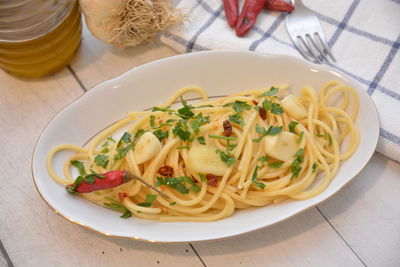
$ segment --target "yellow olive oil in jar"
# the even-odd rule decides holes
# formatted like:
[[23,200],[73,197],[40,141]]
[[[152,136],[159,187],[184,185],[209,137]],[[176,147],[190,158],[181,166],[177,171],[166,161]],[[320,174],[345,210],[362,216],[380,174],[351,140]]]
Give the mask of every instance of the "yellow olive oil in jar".
[[45,76],[53,73],[67,66],[73,58],[79,46],[81,38],[81,17],[79,5],[79,1],[75,0],[2,0],[0,3],[0,67],[9,72],[17,76],[33,78]]

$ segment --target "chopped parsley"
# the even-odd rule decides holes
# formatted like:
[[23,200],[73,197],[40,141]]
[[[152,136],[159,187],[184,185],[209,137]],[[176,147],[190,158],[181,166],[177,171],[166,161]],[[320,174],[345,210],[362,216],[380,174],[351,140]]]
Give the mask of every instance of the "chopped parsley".
[[177,115],[183,119],[188,119],[193,117],[194,115],[195,114],[191,111],[194,107],[190,105],[188,105],[186,101],[181,97],[181,102],[183,106],[182,108],[178,109],[177,114]]
[[258,161],[262,162],[266,162],[270,159],[266,156],[262,156],[258,158]]
[[256,125],[256,131],[261,134],[258,138],[251,140],[254,142],[258,143],[267,135],[269,135],[273,136],[279,134],[282,130],[283,127],[281,126],[275,126],[277,127],[271,126],[267,129],[269,130],[265,130],[265,128],[261,127],[257,124]]
[[83,162],[77,161],[78,160],[73,160],[69,163],[72,163],[70,164],[77,168],[81,176],[85,176],[86,174],[85,168]]
[[276,168],[276,169],[281,167],[283,164],[283,162],[278,161],[274,161],[276,162],[268,163],[268,167],[272,168]]
[[291,121],[288,126],[289,126],[289,131],[293,133],[297,133],[295,131],[295,129],[298,124],[298,122],[292,121]]
[[77,187],[82,183],[84,179],[83,176],[81,176],[77,177],[77,178],[72,185],[68,185],[66,186],[66,190],[71,194],[75,194],[76,192]]
[[200,127],[209,122],[209,116],[203,117],[202,113],[200,113],[194,117],[190,124],[191,126],[191,127],[196,135],[199,133],[200,129]]
[[271,111],[271,113],[278,115],[282,114],[283,112],[283,108],[278,103],[274,103],[268,100],[264,100],[262,104],[263,108],[267,111]]
[[237,140],[237,137],[230,137],[218,135],[209,134],[208,137],[216,139],[222,139],[234,141]]
[[108,153],[109,151],[108,147],[104,147],[106,148],[103,148],[100,152],[104,154],[104,153]]
[[117,154],[115,154],[113,158],[115,162],[116,161],[120,160],[123,158],[124,158],[129,150],[134,147],[134,144],[132,143],[130,144],[125,147],[123,147],[117,148]]
[[169,203],[170,206],[172,206],[176,205],[176,202],[173,202]]
[[157,186],[158,187],[162,185],[164,185],[172,188],[176,190],[182,194],[187,194],[189,193],[189,189],[184,185],[188,183],[190,190],[191,190],[196,193],[200,191],[200,189],[189,176],[182,176],[180,177],[157,177],[156,187]]
[[303,131],[301,132],[300,133],[298,137],[297,142],[299,144],[300,144],[302,140],[304,133],[304,131]]
[[205,139],[202,135],[201,137],[197,137],[197,140],[200,144],[205,145],[206,145]]
[[302,169],[300,165],[303,161],[304,148],[300,148],[296,153],[295,155],[296,157],[292,164],[291,169],[292,175],[291,180],[299,175],[299,174],[301,170]]
[[120,217],[123,218],[128,218],[132,216],[132,214],[124,205],[117,201],[111,198],[107,197],[104,198],[110,201],[110,203],[104,203],[104,206],[113,210],[119,211],[123,213]]
[[112,137],[108,137],[105,139],[114,143],[116,143],[116,142]]
[[156,200],[157,196],[158,195],[148,194],[147,193],[145,202],[137,204],[140,206],[145,207],[150,207],[155,200]]
[[100,154],[96,156],[94,160],[96,164],[96,165],[101,167],[106,168],[109,162],[108,156],[106,155],[104,155]]
[[235,163],[237,159],[232,155],[226,153],[218,149],[217,148],[216,153],[220,155],[220,158],[224,163],[230,167],[231,166]]
[[158,138],[161,143],[164,138],[168,138],[169,134],[168,130],[167,130],[164,132],[160,129],[157,130],[152,133]]
[[150,126],[153,128],[157,127],[155,125],[155,116],[153,115],[150,116],[150,120],[149,123],[150,121]]
[[223,107],[230,106],[237,112],[241,112],[245,110],[249,110],[251,109],[251,105],[243,101],[240,101],[236,100],[235,102],[231,103],[230,103],[223,105]]
[[201,181],[204,181],[202,182],[206,181],[206,177],[203,173],[199,173],[199,175],[201,179]]
[[265,92],[262,94],[261,95],[262,97],[267,96],[271,96],[275,94],[279,91],[279,88],[275,87],[271,87],[269,91]]
[[241,126],[245,125],[244,124],[244,121],[242,115],[239,113],[237,113],[233,115],[229,115],[228,120]]
[[316,172],[318,165],[317,161],[316,163],[315,161],[312,166],[312,172]]
[[189,140],[191,136],[191,131],[190,133],[189,128],[186,120],[179,120],[179,121],[175,126],[175,127],[172,132],[175,135],[173,136],[177,136],[183,141],[187,141]]
[[124,133],[120,139],[117,145],[117,148],[121,147],[123,143],[130,143],[131,141],[131,134],[127,132],[124,132]]
[[255,169],[252,176],[252,181],[255,186],[260,188],[263,189],[265,188],[265,184],[261,182],[257,182],[258,180],[258,169],[261,168],[257,165],[255,168]]
[[154,107],[152,108],[152,112],[158,111],[165,112],[171,112],[174,110],[171,110],[169,106],[162,108],[158,107]]

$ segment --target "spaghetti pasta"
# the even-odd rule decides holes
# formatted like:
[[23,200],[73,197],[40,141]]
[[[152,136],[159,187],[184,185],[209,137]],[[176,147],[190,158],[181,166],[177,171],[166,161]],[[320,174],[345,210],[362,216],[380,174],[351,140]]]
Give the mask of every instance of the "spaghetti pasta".
[[[301,200],[310,198],[324,191],[338,171],[340,162],[352,156],[358,147],[360,137],[355,122],[358,111],[358,95],[351,87],[332,81],[325,84],[318,92],[310,87],[303,87],[299,97],[287,93],[287,86],[282,85],[262,90],[248,90],[211,101],[202,89],[194,86],[178,90],[164,105],[156,107],[149,111],[129,113],[127,117],[107,128],[90,141],[88,146],[82,147],[64,144],[52,148],[47,159],[47,168],[50,175],[58,184],[67,185],[74,183],[71,164],[80,168],[80,182],[93,183],[93,178],[101,180],[104,176],[98,174],[118,170],[124,170],[141,177],[148,183],[163,191],[168,197],[159,194],[139,181],[131,180],[116,187],[79,194],[93,203],[123,212],[125,217],[132,215],[145,219],[164,221],[192,221],[203,222],[219,220],[231,216],[235,210],[280,203],[289,199]],[[54,155],[62,150],[71,150],[76,153],[65,162],[63,170],[64,178],[54,172],[52,163]],[[197,92],[203,101],[189,105],[181,96],[190,91]],[[175,109],[173,105],[180,97],[183,106]],[[123,129],[127,129],[118,142],[114,138]]]

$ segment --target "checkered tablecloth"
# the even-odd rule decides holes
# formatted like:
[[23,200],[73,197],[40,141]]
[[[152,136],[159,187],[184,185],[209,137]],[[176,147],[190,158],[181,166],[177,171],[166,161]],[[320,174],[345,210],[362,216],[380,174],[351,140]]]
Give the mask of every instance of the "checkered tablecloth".
[[[378,145],[378,151],[400,163],[400,56],[398,52],[400,45],[400,0],[338,0],[334,1],[318,0],[303,0],[304,4],[315,12],[319,18],[333,52],[338,62],[331,66],[345,73],[362,84],[373,99],[378,109],[381,123],[380,138]],[[181,53],[214,49],[232,49],[258,51],[266,53],[287,54],[301,57],[299,53],[294,47],[287,33],[284,21],[285,14],[263,11],[258,18],[255,27],[243,38],[238,38],[227,24],[221,0],[177,0],[174,5],[190,14],[191,20],[182,27],[174,27],[161,36],[161,41]]]

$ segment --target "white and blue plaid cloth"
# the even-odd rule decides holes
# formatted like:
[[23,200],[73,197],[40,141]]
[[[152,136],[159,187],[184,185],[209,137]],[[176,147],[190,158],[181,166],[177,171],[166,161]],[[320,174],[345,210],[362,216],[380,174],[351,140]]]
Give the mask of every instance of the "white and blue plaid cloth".
[[[333,52],[337,60],[337,64],[331,66],[343,72],[363,84],[373,99],[377,107],[381,121],[380,138],[378,145],[378,151],[400,163],[400,53],[398,53],[400,46],[400,0],[338,0],[334,1],[318,0],[303,0],[304,4],[315,12],[319,18]],[[237,38],[234,32],[227,26],[222,0],[177,0],[174,5],[190,14],[190,22],[183,27],[174,27],[161,36],[161,41],[181,53],[214,49],[233,49],[258,51],[266,53],[287,54],[301,57],[299,53],[294,47],[287,33],[284,21],[284,15],[276,12],[262,12],[258,18],[255,27],[243,38]]]

